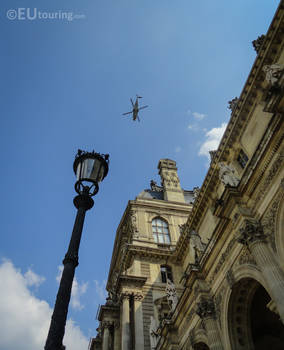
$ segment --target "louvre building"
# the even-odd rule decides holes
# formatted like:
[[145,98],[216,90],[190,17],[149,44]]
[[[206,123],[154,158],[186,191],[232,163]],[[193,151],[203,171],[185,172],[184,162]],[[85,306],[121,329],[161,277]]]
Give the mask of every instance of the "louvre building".
[[108,298],[98,311],[99,326],[97,335],[90,342],[88,350],[284,350],[284,146],[283,138],[284,130],[284,0],[281,1],[267,33],[258,37],[251,48],[256,50],[256,58],[240,96],[230,101],[231,118],[218,149],[211,152],[211,163],[201,188],[184,189],[179,180],[176,161],[162,158],[158,163],[161,186],[151,180],[149,188],[141,191],[134,200],[129,201],[117,229],[107,283]]

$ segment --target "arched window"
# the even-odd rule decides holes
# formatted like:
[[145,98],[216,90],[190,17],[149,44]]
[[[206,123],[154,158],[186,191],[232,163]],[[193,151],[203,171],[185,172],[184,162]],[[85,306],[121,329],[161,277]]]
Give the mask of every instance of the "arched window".
[[170,237],[168,228],[168,224],[166,221],[159,218],[155,218],[152,222],[152,230],[154,239],[156,243],[166,244],[170,244]]
[[161,279],[163,283],[167,283],[168,278],[171,282],[173,282],[173,278],[172,271],[171,267],[167,265],[161,265]]

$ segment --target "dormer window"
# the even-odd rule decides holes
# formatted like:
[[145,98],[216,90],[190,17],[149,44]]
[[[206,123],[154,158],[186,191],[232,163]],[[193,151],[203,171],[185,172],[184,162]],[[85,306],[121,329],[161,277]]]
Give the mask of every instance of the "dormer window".
[[155,218],[152,222],[152,230],[154,241],[159,244],[170,244],[170,238],[168,226],[168,223],[160,218]]

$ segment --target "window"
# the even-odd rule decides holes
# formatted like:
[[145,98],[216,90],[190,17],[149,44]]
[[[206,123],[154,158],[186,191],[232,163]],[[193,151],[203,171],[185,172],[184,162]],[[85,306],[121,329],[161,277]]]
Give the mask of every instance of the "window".
[[172,271],[171,267],[167,265],[161,265],[161,279],[163,283],[167,283],[168,278],[171,282],[173,282],[173,278]]
[[157,218],[152,221],[152,229],[154,240],[156,243],[165,244],[170,244],[170,238],[169,233],[168,226],[167,222],[159,218]]
[[240,152],[238,156],[237,160],[241,167],[244,169],[246,165],[248,160],[248,156],[245,154],[243,150],[240,150]]

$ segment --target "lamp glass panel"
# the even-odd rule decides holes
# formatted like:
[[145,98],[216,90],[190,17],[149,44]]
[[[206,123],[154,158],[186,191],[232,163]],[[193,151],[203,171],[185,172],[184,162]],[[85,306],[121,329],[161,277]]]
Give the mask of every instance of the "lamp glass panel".
[[[97,159],[89,158],[83,160],[82,164],[81,179],[83,178],[92,180],[98,182],[100,182],[101,181],[103,177],[104,171],[103,167],[101,167],[101,161]],[[78,170],[77,173],[78,175]]]

